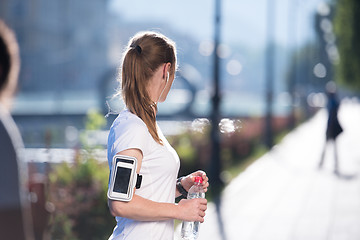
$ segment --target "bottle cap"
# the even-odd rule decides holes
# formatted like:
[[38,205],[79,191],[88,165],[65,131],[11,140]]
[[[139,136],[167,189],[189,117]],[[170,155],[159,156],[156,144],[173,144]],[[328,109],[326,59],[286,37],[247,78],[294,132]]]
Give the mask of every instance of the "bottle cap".
[[202,183],[203,181],[202,177],[198,176],[195,176],[194,182]]

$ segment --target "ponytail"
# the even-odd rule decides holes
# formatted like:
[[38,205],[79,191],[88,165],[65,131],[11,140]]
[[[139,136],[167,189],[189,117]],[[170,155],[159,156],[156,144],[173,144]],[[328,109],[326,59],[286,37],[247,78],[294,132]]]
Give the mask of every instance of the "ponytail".
[[135,35],[129,42],[129,44],[124,54],[124,60],[123,58],[121,80],[122,94],[126,105],[129,110],[143,120],[154,140],[160,144],[163,144],[157,132],[156,117],[153,107],[157,113],[157,105],[151,100],[147,91],[147,86],[155,71],[161,64],[170,62],[174,72],[175,71],[176,53],[175,44],[164,36],[154,32],[145,32]]

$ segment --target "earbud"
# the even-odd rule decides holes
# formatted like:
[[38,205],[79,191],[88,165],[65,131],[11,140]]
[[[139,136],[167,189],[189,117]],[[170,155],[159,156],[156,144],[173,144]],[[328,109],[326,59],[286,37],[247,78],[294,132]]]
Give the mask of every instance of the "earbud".
[[169,72],[167,72],[167,77],[166,82],[168,82],[169,78]]

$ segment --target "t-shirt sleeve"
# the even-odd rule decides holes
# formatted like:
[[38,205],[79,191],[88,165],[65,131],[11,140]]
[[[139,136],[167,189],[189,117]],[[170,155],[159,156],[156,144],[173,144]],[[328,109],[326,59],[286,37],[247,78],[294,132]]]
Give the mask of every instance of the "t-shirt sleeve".
[[146,125],[140,122],[130,122],[125,124],[120,124],[112,129],[110,134],[112,134],[113,142],[110,147],[111,155],[110,153],[111,158],[117,153],[129,149],[139,149],[144,156],[148,153],[149,139],[150,134],[147,129]]

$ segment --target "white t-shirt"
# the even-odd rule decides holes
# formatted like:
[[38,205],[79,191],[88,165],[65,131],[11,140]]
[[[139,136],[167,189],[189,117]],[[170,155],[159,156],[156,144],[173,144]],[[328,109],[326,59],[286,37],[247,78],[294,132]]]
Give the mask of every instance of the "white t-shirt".
[[[175,203],[176,181],[180,164],[179,158],[176,152],[170,145],[158,127],[158,133],[164,145],[158,144],[152,137],[143,121],[128,110],[123,110],[114,121],[110,129],[108,140],[108,161],[111,172],[112,166],[112,159],[115,154],[124,150],[132,148],[141,149],[143,156],[140,173],[143,177],[141,187],[135,191],[135,194],[147,199],[157,202]],[[158,221],[138,221],[126,218],[116,217],[117,224],[112,234],[109,239],[116,239],[137,240],[141,239],[156,240],[166,240],[173,239],[174,227],[174,220]]]

